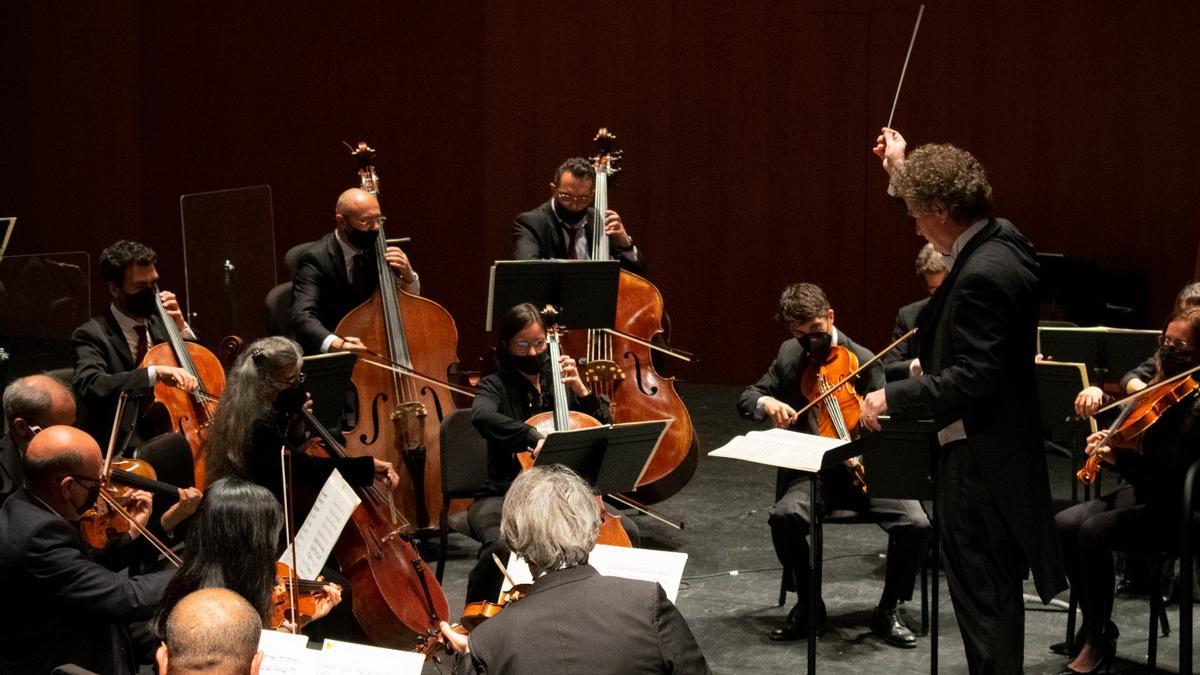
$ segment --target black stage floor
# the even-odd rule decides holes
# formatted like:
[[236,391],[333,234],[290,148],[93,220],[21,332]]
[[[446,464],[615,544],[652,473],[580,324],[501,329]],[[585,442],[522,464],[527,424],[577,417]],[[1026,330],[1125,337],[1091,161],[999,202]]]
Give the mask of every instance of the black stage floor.
[[[680,532],[647,517],[637,517],[644,547],[687,552],[689,557],[677,604],[696,636],[714,673],[769,673],[804,672],[807,642],[771,643],[765,636],[787,611],[776,605],[781,575],[765,519],[774,491],[774,468],[731,460],[703,458],[694,479],[679,493],[656,508],[686,521],[686,529]],[[876,525],[829,525],[825,530],[824,596],[829,612],[828,628],[818,645],[818,672],[855,674],[930,672],[929,638],[921,638],[917,649],[903,650],[885,645],[869,631],[870,617],[882,587],[886,536]],[[727,386],[680,384],[705,452],[756,426],[738,418],[734,408],[739,389]],[[1025,660],[1027,673],[1058,673],[1066,659],[1048,651],[1048,646],[1064,638],[1067,612],[1036,604],[1027,604]],[[1121,632],[1114,672],[1144,672],[1149,623],[1148,596],[1122,595],[1116,599],[1114,618]],[[443,586],[452,608],[462,607],[467,573],[474,561],[476,545],[463,535],[453,534]],[[941,581],[939,671],[945,673],[967,672],[962,648],[943,576]],[[1177,633],[1178,606],[1168,605],[1172,634],[1158,641],[1159,669],[1177,673],[1178,653]],[[1070,497],[1068,460],[1050,457],[1051,477],[1055,498]],[[920,619],[919,597],[903,606],[916,627]],[[1027,583],[1027,593],[1035,593],[1031,581]],[[1200,662],[1200,649],[1193,660]]]

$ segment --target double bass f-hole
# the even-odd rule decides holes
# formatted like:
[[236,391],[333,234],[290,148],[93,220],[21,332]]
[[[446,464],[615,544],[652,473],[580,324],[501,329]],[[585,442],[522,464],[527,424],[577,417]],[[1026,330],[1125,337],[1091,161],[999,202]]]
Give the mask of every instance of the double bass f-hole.
[[658,386],[651,385],[648,390],[643,383],[642,365],[640,359],[637,354],[628,351],[623,354],[624,358],[632,360],[634,364],[636,376],[637,385],[642,394],[648,396],[653,396],[657,394],[659,390]]

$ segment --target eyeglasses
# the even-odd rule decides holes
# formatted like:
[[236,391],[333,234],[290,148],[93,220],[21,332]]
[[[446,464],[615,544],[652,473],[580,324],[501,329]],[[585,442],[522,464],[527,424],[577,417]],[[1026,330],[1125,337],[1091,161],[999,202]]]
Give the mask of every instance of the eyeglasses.
[[561,191],[556,194],[556,200],[564,205],[569,204],[573,204],[579,206],[585,206],[592,203],[594,197],[592,194],[584,195],[572,195]]
[[377,224],[381,227],[386,223],[388,217],[381,215],[370,218],[362,219],[354,219],[368,227]]
[[91,477],[68,474],[68,477],[72,478],[74,481],[78,482],[82,485],[87,489],[89,485],[84,485],[85,481],[88,484],[99,484],[100,482],[97,478]]
[[1187,351],[1192,347],[1186,340],[1173,339],[1164,334],[1159,336],[1158,341],[1161,347],[1181,351]]
[[273,382],[290,387],[297,386],[305,382],[305,375],[302,371],[295,379],[289,380],[283,380],[271,378]]
[[513,345],[522,351],[527,351],[532,347],[540,352],[547,344],[546,340],[543,338],[532,342],[521,340],[513,342]]

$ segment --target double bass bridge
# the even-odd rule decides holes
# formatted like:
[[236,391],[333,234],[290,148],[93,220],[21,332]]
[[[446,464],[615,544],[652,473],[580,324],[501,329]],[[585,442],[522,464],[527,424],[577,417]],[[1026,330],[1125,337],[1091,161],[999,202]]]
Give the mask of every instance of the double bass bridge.
[[612,360],[602,359],[590,360],[579,366],[580,375],[583,382],[592,383],[614,381],[619,381],[625,379],[625,374],[621,367]]

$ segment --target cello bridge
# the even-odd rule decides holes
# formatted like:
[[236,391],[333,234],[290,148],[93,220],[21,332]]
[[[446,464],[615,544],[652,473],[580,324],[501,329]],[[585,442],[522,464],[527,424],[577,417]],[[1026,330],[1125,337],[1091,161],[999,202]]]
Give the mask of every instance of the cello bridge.
[[424,418],[427,412],[424,404],[419,402],[405,402],[394,406],[391,416],[391,420],[395,421],[412,416],[413,417]]
[[596,360],[590,360],[580,366],[580,376],[583,381],[590,383],[609,381],[617,381],[625,379],[625,375],[622,369],[614,362],[610,360],[598,359]]

